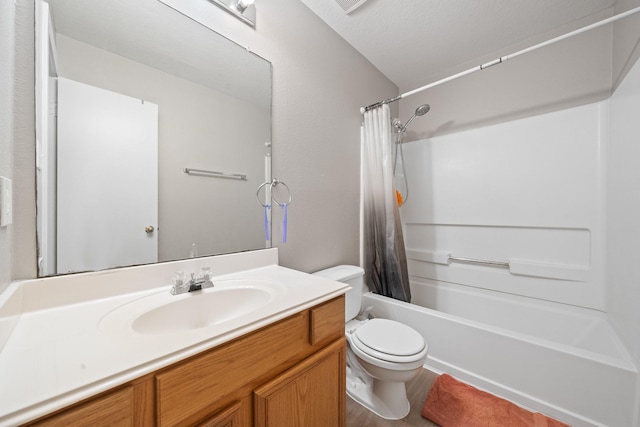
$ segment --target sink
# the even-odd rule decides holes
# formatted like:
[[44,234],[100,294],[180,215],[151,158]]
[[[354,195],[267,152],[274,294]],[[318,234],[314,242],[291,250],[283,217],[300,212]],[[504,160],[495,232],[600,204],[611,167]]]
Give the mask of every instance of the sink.
[[214,287],[199,291],[173,296],[166,290],[142,297],[119,307],[107,314],[100,320],[99,327],[103,330],[131,329],[140,334],[168,334],[200,329],[217,325],[232,321],[255,312],[275,301],[284,293],[284,285],[274,281],[253,279],[227,279],[214,281]]
[[202,328],[234,319],[265,305],[271,300],[271,295],[267,290],[249,287],[227,289],[205,293],[200,295],[196,292],[187,294],[186,298],[160,306],[141,315],[133,322],[132,327],[137,332],[148,334],[166,333],[167,332]]

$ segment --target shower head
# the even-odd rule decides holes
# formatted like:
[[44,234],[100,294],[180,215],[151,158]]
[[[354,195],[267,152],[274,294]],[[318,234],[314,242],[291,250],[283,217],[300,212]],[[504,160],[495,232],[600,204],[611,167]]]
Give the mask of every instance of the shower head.
[[430,109],[430,105],[426,104],[423,104],[418,107],[417,107],[415,111],[415,115],[420,116],[421,116],[427,113]]
[[423,104],[416,108],[415,112],[407,122],[405,125],[400,128],[399,127],[400,131],[404,132],[412,121],[414,120],[416,116],[422,116],[426,114],[430,110],[430,106],[427,104]]

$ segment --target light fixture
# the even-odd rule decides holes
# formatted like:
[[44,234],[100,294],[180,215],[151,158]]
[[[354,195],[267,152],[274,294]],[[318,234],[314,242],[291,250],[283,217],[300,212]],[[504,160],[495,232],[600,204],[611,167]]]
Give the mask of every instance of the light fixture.
[[209,2],[214,4],[237,18],[246,24],[252,27],[255,27],[255,6],[253,6],[254,0],[208,0]]

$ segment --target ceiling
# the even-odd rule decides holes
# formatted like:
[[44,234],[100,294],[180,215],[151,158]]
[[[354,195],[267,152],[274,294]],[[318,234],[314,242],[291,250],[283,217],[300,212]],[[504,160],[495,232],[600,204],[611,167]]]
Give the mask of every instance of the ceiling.
[[398,86],[402,92],[427,84],[450,75],[548,39],[612,15],[614,0],[369,0],[347,15],[336,0],[301,0],[308,7]]

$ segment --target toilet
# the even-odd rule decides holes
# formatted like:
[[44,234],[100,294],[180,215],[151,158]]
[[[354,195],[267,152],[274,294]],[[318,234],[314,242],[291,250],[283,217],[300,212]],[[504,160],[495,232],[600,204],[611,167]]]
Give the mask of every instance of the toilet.
[[328,279],[349,284],[353,288],[346,293],[345,322],[345,333],[348,345],[347,350],[347,394],[354,400],[383,418],[392,420],[403,419],[409,412],[410,406],[406,393],[405,383],[418,374],[426,361],[428,346],[421,334],[410,327],[394,320],[377,318],[369,319],[367,315],[359,316],[364,290],[364,270],[358,266],[342,265],[315,272],[314,274]]

